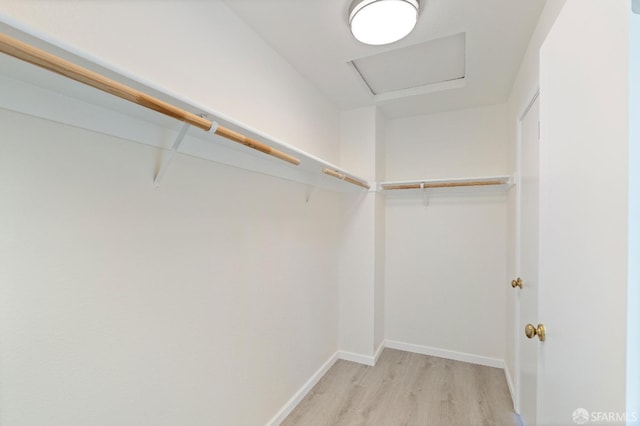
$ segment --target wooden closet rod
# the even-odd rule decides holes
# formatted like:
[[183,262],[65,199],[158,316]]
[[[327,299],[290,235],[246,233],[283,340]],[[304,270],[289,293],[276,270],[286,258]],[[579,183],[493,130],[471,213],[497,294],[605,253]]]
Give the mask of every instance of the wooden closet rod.
[[471,186],[479,186],[498,185],[502,185],[506,183],[506,182],[498,180],[493,180],[489,181],[479,181],[457,182],[426,183],[397,184],[383,185],[383,190],[394,190],[411,189],[434,188],[460,187]]
[[294,165],[299,165],[300,161],[298,158],[294,157],[256,140],[245,136],[228,128],[218,125],[215,131],[215,134],[244,145],[251,148],[285,161]]
[[[0,52],[32,64],[129,101],[182,121],[206,131],[212,128],[213,122],[118,82],[42,50],[1,33],[0,34]],[[300,165],[300,160],[267,145],[222,126],[216,126],[215,134],[288,162],[295,165]]]
[[351,177],[332,169],[324,168],[322,171],[323,173],[328,175],[353,184],[362,187],[366,189],[370,189],[370,186],[365,182]]

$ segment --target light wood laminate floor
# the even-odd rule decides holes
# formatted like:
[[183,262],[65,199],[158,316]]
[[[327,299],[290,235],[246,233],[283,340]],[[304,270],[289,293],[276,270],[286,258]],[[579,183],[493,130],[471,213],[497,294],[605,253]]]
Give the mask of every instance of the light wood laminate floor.
[[505,379],[504,370],[385,348],[374,368],[342,360],[338,360],[327,373],[283,422],[283,426],[303,425],[308,426],[368,425],[375,426],[427,425],[466,426],[476,425],[499,426],[513,426],[518,424]]

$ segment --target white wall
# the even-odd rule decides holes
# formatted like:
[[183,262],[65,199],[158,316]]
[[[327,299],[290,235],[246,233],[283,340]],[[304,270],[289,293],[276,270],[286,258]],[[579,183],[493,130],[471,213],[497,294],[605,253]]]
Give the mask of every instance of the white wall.
[[[599,0],[568,0],[540,50],[541,131],[540,148],[540,294],[539,317],[548,330],[545,345],[539,345],[539,424],[570,423],[573,410],[580,406],[591,412],[595,411],[624,413],[626,397],[626,329],[628,238],[629,70],[629,2],[603,2]],[[584,31],[584,22],[591,23],[589,31]]]
[[[506,281],[506,195],[502,193],[471,192],[463,193],[452,192],[429,196],[427,207],[420,195],[386,195],[386,339],[394,341],[472,355],[477,362],[490,357],[493,363],[499,363],[504,353],[504,288]],[[505,174],[507,167],[506,105],[496,105],[487,107],[392,120],[387,123],[386,151],[386,180],[467,177]]]
[[[384,343],[385,267],[384,203],[381,194],[371,191],[361,191],[341,195],[340,257],[339,280],[340,320],[340,349],[344,358],[368,364],[375,364],[374,356]],[[341,164],[345,167],[373,183],[384,171],[384,128],[386,120],[375,107],[366,107],[342,112],[341,117]]]
[[[338,348],[337,232],[339,209],[338,196],[317,190],[305,205],[307,187],[178,155],[159,191],[154,191],[151,184],[159,154],[155,149],[2,111],[1,232],[2,325],[0,336],[4,349],[0,355],[0,424],[120,424],[135,423],[174,424],[197,423],[251,425],[266,423]],[[339,159],[339,112],[220,1],[55,2],[0,0],[0,20],[57,41],[60,46],[170,92],[203,104],[326,160]]]
[[179,155],[161,189],[154,191],[151,181],[157,154],[154,148],[0,110],[0,126],[3,132],[0,160],[0,207],[1,258],[0,337],[4,345],[0,357],[0,423],[10,425],[159,424],[264,424],[337,348],[337,196],[318,190],[307,205],[304,186]]
[[640,263],[636,260],[640,258],[640,167],[636,167],[640,162],[640,122],[635,118],[640,116],[640,2],[636,1],[638,13],[630,15],[630,39],[629,44],[630,66],[629,70],[630,88],[630,107],[629,114],[630,134],[629,141],[629,250],[628,254],[629,280],[627,315],[628,313],[627,332],[627,411],[638,414],[635,422],[629,424],[640,424]]
[[221,1],[178,0],[156,1],[151,0],[119,1],[100,0],[80,1],[0,0],[0,20],[9,21],[56,40],[61,44],[125,74],[152,84],[211,108],[292,145],[331,162],[337,162],[339,154],[338,110]]
[[409,179],[467,177],[473,177],[502,174],[506,172],[507,163],[505,117],[505,105],[495,105],[485,107],[390,120],[387,125],[386,156],[386,181]]
[[[385,270],[386,260],[385,256],[386,246],[386,235],[385,228],[386,224],[385,213],[385,200],[382,194],[377,193],[375,197],[375,251],[374,255],[375,259],[375,267],[374,310],[374,347],[376,350],[383,345],[385,338],[385,296],[386,292],[385,277]],[[376,108],[375,123],[375,152],[376,158],[375,173],[377,182],[383,181],[385,174],[385,148],[386,128],[387,118]]]
[[[352,354],[368,357],[373,355],[374,328],[375,274],[375,198],[376,194],[363,192],[358,194],[352,193],[341,194],[341,213],[339,235],[340,246],[339,265],[339,349]],[[373,362],[363,359],[358,362]]]

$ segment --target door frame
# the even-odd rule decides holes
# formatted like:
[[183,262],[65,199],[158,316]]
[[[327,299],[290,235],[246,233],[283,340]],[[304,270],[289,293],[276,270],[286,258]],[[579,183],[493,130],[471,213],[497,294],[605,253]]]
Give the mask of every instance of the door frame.
[[[515,235],[514,242],[515,246],[514,267],[515,277],[520,276],[521,272],[521,212],[522,190],[521,182],[522,160],[522,122],[540,95],[540,88],[536,87],[532,95],[527,97],[528,101],[518,116],[516,125],[517,131],[516,162],[516,169],[514,179],[516,192],[515,193]],[[514,304],[513,308],[515,324],[513,338],[514,349],[513,353],[514,357],[514,388],[515,392],[514,399],[514,411],[520,416],[521,398],[520,361],[520,353],[519,340],[521,331],[520,322],[520,293],[519,290],[512,300]]]

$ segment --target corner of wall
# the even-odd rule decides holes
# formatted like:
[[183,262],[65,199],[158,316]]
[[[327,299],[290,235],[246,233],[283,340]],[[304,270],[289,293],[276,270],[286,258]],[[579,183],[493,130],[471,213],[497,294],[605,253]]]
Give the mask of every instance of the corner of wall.
[[[343,194],[343,211],[340,274],[340,353],[352,361],[368,363],[373,361],[384,340],[385,289],[384,285],[385,263],[385,208],[382,195],[374,191],[365,193]],[[384,162],[384,130],[385,118],[375,105],[341,112],[341,165],[370,180],[377,181],[383,172]]]
[[630,78],[629,141],[629,208],[628,215],[629,225],[628,248],[628,266],[627,347],[627,412],[637,413],[635,421],[626,423],[635,425],[640,424],[640,265],[637,260],[640,256],[640,170],[637,166],[640,162],[640,122],[634,118],[640,116],[640,0],[633,0],[633,11],[630,15],[630,69],[629,74]]

